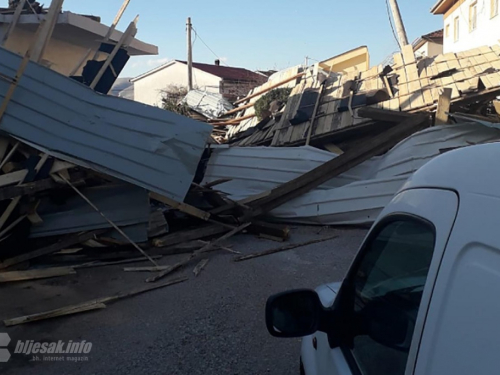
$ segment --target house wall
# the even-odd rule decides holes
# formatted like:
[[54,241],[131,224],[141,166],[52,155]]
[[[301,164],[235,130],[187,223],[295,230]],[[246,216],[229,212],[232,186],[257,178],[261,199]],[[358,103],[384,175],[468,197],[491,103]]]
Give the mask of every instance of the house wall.
[[431,57],[443,54],[443,44],[440,44],[432,42],[428,42],[427,45],[427,56]]
[[[187,87],[187,65],[179,62],[174,62],[173,64],[140,79],[134,82],[134,100],[146,104],[154,106],[161,106],[161,91],[165,89],[170,85]],[[220,88],[221,78],[197,69],[193,68],[193,83],[194,87],[203,90],[214,93],[219,93]]]
[[[500,13],[491,19],[491,0],[459,0],[457,8],[452,8],[444,15],[444,26],[445,30],[444,41],[444,53],[453,52],[459,52],[486,45],[489,46],[497,44],[500,38]],[[471,32],[469,29],[469,11],[470,5],[477,1],[477,28]],[[454,41],[454,21],[457,16],[459,20],[459,36],[458,41]],[[449,25],[449,34],[446,36],[446,31],[447,25]]]
[[[67,76],[81,60],[88,50],[87,48],[52,38],[49,42],[44,54],[42,62],[43,64],[60,73]],[[34,39],[34,32],[18,27],[17,27],[9,38],[5,46],[9,50],[24,55],[29,48]],[[78,73],[81,73],[81,67]]]
[[431,57],[439,55],[443,53],[443,45],[437,43],[426,41],[421,47],[416,50],[415,51],[415,55],[418,56],[422,56]]

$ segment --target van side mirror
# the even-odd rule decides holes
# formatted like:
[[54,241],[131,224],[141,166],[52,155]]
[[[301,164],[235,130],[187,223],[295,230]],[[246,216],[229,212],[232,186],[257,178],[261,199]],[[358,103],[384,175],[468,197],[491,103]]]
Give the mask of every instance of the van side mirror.
[[266,323],[269,333],[273,336],[290,338],[310,335],[318,331],[320,324],[320,319],[323,309],[318,295],[314,290],[300,290],[290,291],[271,296],[268,300],[266,306]]

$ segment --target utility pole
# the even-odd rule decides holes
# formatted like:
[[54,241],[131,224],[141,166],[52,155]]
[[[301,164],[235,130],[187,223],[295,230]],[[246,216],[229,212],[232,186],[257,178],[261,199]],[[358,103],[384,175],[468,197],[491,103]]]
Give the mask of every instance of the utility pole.
[[191,19],[192,18],[188,17],[187,22],[187,54],[188,76],[188,89],[189,91],[193,89],[192,70],[192,49],[191,34],[192,28]]
[[396,30],[398,37],[400,46],[402,47],[405,46],[409,44],[407,36],[402,19],[397,0],[389,0],[395,25]]

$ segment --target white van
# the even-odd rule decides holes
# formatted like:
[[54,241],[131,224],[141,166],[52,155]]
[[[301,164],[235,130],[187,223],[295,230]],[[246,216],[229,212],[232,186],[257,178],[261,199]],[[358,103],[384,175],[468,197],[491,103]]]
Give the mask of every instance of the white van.
[[365,239],[343,282],[325,285],[315,290],[295,290],[270,297],[266,307],[266,321],[269,332],[276,337],[302,337],[301,373],[308,375],[447,375],[500,374],[500,144],[488,144],[451,151],[434,159],[417,171],[380,215]]

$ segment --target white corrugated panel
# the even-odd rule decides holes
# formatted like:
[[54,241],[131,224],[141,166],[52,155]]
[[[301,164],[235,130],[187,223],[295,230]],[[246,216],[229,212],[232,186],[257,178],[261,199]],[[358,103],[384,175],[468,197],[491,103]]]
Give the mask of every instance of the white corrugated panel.
[[[500,139],[500,131],[475,123],[456,124],[430,128],[415,134],[401,142],[386,154],[380,157],[375,157],[322,185],[318,188],[277,208],[271,212],[272,217],[286,222],[335,225],[372,223],[410,175],[427,162],[440,154],[441,149],[460,147],[488,142]],[[306,146],[295,148],[247,147],[249,148],[227,147],[215,149],[208,165],[204,183],[223,178],[232,178],[232,181],[219,185],[218,189],[228,194],[233,199],[238,200],[263,192],[293,179],[335,157],[336,154]]]
[[214,119],[224,115],[227,112],[234,108],[232,104],[227,101],[223,96],[219,94],[209,93],[205,91],[197,90],[190,90],[186,96],[183,100],[183,103],[186,103],[189,108],[201,114],[210,119]]

